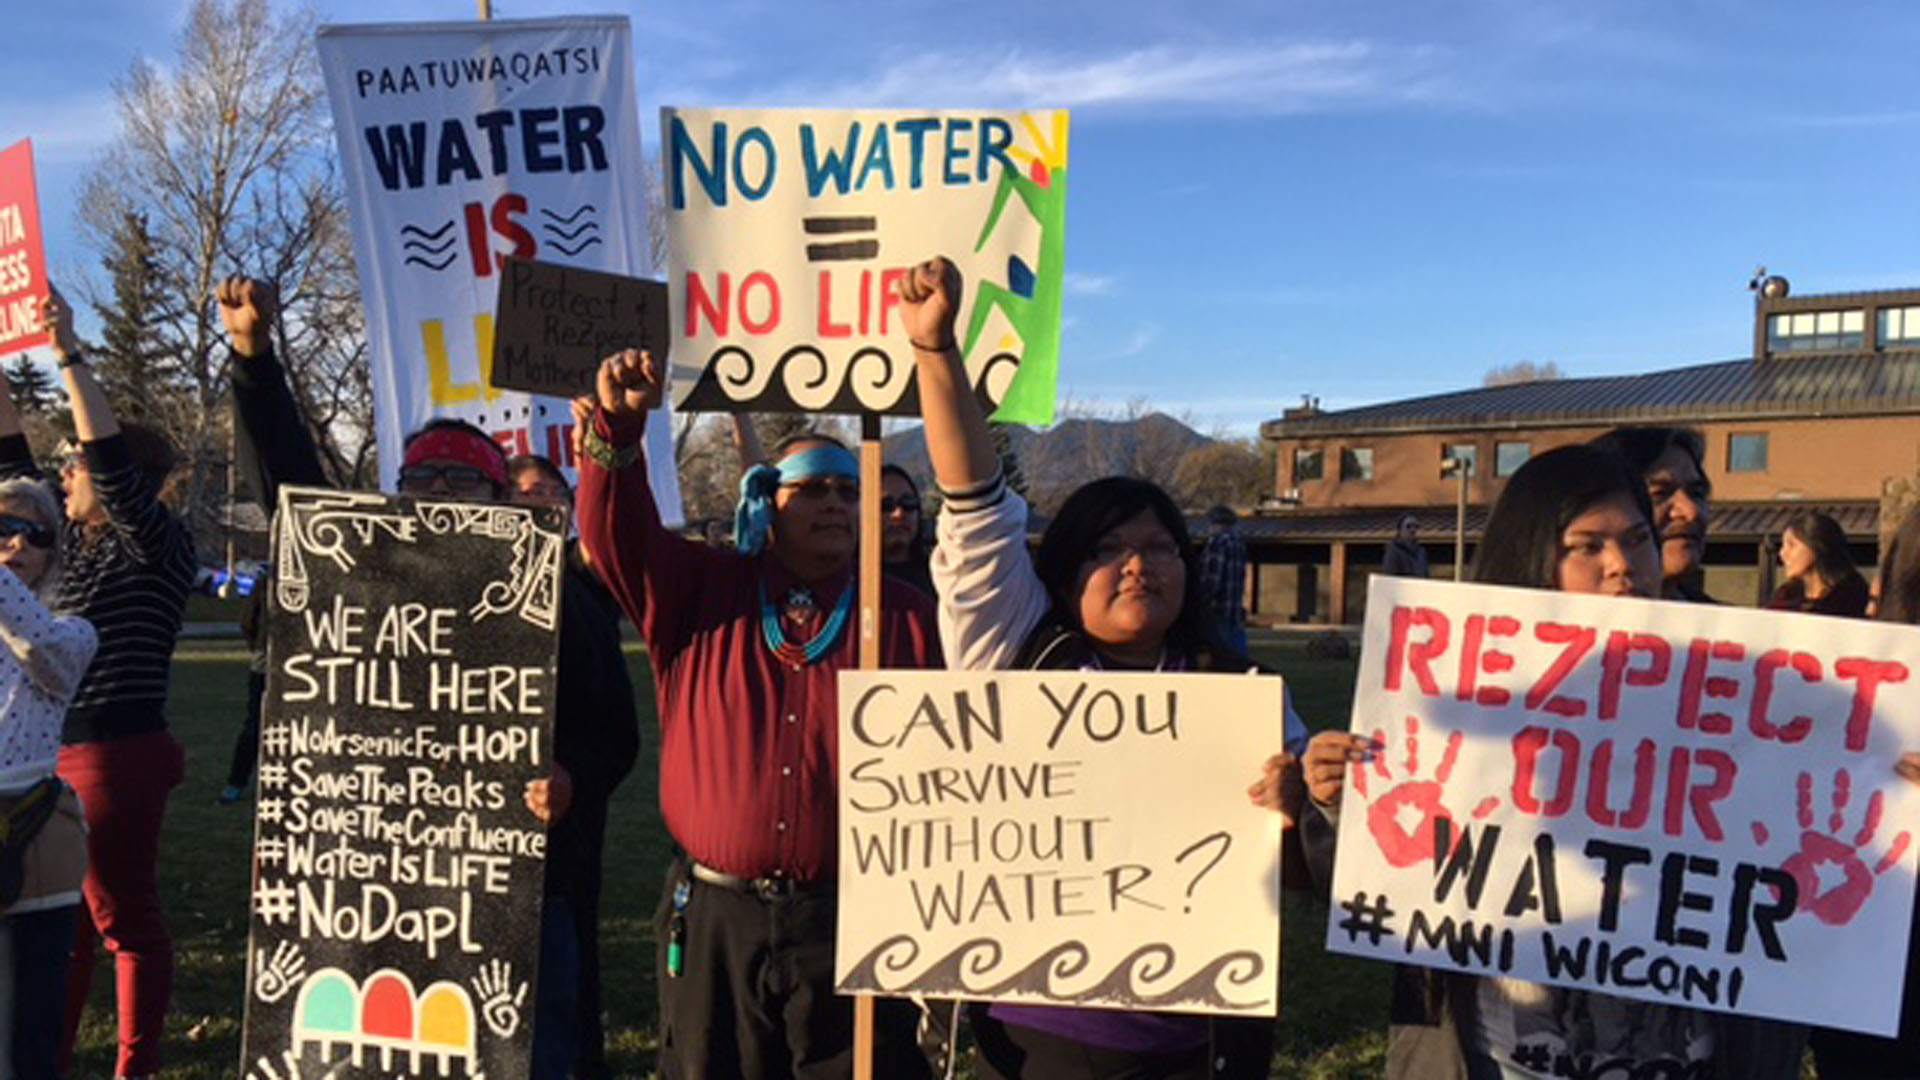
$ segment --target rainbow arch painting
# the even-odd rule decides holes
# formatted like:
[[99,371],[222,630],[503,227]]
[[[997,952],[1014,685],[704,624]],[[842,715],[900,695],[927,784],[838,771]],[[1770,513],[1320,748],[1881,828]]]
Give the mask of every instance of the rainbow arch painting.
[[389,1069],[398,1055],[417,1073],[432,1061],[438,1075],[450,1075],[454,1061],[462,1062],[464,1072],[473,1073],[477,1056],[475,1014],[469,993],[457,983],[439,980],[417,993],[407,974],[391,968],[375,971],[361,984],[343,970],[330,967],[314,971],[302,985],[295,1001],[291,1050],[297,1057],[309,1043],[318,1047],[323,1059],[344,1046],[357,1068],[370,1050],[378,1052],[381,1068]]

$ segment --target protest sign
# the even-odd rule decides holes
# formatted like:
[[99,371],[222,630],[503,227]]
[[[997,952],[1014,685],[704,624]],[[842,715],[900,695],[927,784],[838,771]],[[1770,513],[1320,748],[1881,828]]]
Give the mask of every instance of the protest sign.
[[1248,804],[1246,785],[1283,740],[1282,682],[1270,677],[1096,672],[961,672],[871,670],[840,672],[839,897],[835,974],[841,991],[1121,1008],[1273,1016],[1278,992],[1279,815]]
[[671,262],[669,281],[677,323],[672,386],[676,407],[692,410],[918,414],[913,351],[898,315],[897,285],[909,268],[937,253],[956,261],[966,282],[955,330],[971,384],[1002,421],[1042,424],[1052,422],[1063,297],[1069,115],[1064,111],[936,111],[667,109],[662,120]]
[[626,348],[647,349],[662,363],[668,358],[667,292],[663,283],[542,262],[508,259],[501,274],[496,312],[495,354],[490,375],[494,386],[565,398],[594,393],[599,365],[606,356]]
[[549,775],[565,513],[558,510],[283,487],[274,529],[275,575],[268,614],[269,668],[262,724],[242,1074],[257,1080],[297,1076],[379,1077],[398,1075],[528,1077],[547,835],[522,802],[526,783]]
[[48,294],[43,238],[39,219],[31,140],[22,140],[0,152],[0,356],[47,344],[50,336],[42,325],[39,307]]
[[[395,485],[404,436],[435,416],[465,418],[494,435],[510,453],[537,453],[571,469],[571,413],[566,401],[502,389],[492,379],[497,281],[511,257],[637,276],[650,270],[629,23],[623,16],[323,27],[317,36],[347,193],[368,336],[382,484]],[[678,522],[681,504],[668,422],[655,422],[646,436],[650,479],[665,520]]]
[[1621,997],[1884,1033],[1897,1028],[1914,894],[1914,828],[1920,792],[1892,772],[1900,751],[1920,747],[1920,685],[1905,662],[1920,649],[1920,631],[1904,626],[1785,613],[1377,577],[1372,579],[1352,729],[1378,742],[1372,761],[1350,767],[1342,804],[1329,944],[1334,950],[1469,973],[1505,976]]

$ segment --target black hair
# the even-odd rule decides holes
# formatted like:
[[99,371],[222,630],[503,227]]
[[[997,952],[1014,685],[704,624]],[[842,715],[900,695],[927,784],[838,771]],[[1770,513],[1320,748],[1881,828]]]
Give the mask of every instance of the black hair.
[[157,493],[165,488],[167,479],[178,465],[178,455],[171,440],[156,428],[136,421],[123,421],[120,425],[124,444],[135,466],[141,471],[151,490]]
[[1471,581],[1557,590],[1561,540],[1567,526],[1595,504],[1618,494],[1627,494],[1643,518],[1651,525],[1652,506],[1644,483],[1620,455],[1597,443],[1559,447],[1535,456],[1512,475],[1488,516],[1472,566]]
[[1879,577],[1880,595],[1877,616],[1880,620],[1908,624],[1920,624],[1920,505],[1908,510],[1889,543],[1883,556]]
[[1814,552],[1813,570],[1830,589],[1849,580],[1860,576],[1851,556],[1844,530],[1832,517],[1816,511],[1804,510],[1793,515],[1783,527],[1783,533],[1790,531]]
[[1186,583],[1182,606],[1166,637],[1170,652],[1203,658],[1210,655],[1229,666],[1248,667],[1251,663],[1226,644],[1210,610],[1202,587],[1197,555],[1183,515],[1165,491],[1151,482],[1131,477],[1114,476],[1092,481],[1075,490],[1064,502],[1047,527],[1034,558],[1036,572],[1052,600],[1052,619],[1064,628],[1084,634],[1075,587],[1081,570],[1109,532],[1146,510],[1151,512],[1181,551]]
[[520,454],[508,458],[506,462],[507,474],[510,480],[520,472],[529,469],[538,470],[545,478],[557,482],[571,495],[573,490],[564,473],[557,464],[542,455],[530,454]]
[[782,438],[772,449],[769,459],[769,463],[777,463],[791,452],[795,447],[810,443],[826,443],[844,450],[849,449],[842,440],[830,434],[816,430],[809,429]]
[[1624,426],[1616,428],[1593,441],[1593,445],[1617,454],[1635,475],[1644,479],[1655,463],[1669,451],[1677,448],[1689,458],[1703,479],[1707,479],[1705,464],[1705,442],[1701,431],[1692,428],[1660,426]]
[[1211,525],[1222,528],[1232,527],[1238,523],[1239,515],[1232,509],[1225,505],[1216,505],[1207,512],[1207,519]]
[[908,471],[901,466],[893,463],[883,464],[881,472],[883,478],[889,475],[897,477],[906,483],[917,498],[920,493],[919,486]]

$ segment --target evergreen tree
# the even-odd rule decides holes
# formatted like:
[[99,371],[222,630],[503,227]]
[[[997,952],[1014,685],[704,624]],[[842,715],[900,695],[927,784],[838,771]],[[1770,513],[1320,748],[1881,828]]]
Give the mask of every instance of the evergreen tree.
[[153,420],[159,411],[156,395],[166,392],[176,377],[161,326],[168,313],[168,298],[146,214],[130,209],[123,214],[112,235],[112,246],[101,261],[111,278],[112,303],[94,305],[102,321],[102,340],[91,356],[92,365],[119,417]]
[[21,413],[31,415],[50,411],[58,404],[59,396],[52,376],[33,361],[27,353],[21,353],[5,370],[12,400]]

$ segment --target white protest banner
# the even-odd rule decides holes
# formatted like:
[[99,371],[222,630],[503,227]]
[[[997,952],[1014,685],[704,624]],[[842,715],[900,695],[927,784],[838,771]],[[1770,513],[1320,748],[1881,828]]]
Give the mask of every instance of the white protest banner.
[[1787,613],[1376,577],[1372,580],[1352,729],[1379,742],[1372,762],[1351,766],[1342,805],[1329,946],[1339,951],[1477,974],[1499,975],[1623,997],[1883,1033],[1897,1028],[1912,907],[1920,791],[1892,772],[1900,751],[1920,747],[1920,686],[1906,662],[1920,653],[1920,632],[1910,627]]
[[661,119],[676,333],[673,354],[674,403],[687,410],[918,414],[912,348],[898,317],[896,285],[913,264],[942,253],[958,264],[966,283],[955,330],[970,381],[1000,421],[1045,424],[1053,417],[1064,283],[1068,118],[1066,111],[927,111],[704,109],[666,108]]
[[1065,1005],[1270,1016],[1277,1010],[1280,872],[1279,815],[1250,805],[1245,788],[1283,739],[1282,686],[1278,677],[1096,672],[964,672],[843,670],[839,678],[839,898],[835,975],[840,990]]
[[[396,481],[403,437],[432,417],[459,417],[490,431],[510,453],[536,453],[571,467],[568,403],[491,386],[497,276],[508,258],[536,259],[631,276],[648,273],[648,235],[629,23],[625,17],[579,17],[515,21],[324,26],[317,37],[349,201],[371,356],[381,474],[388,488]],[[652,483],[665,519],[678,521],[681,504],[665,413],[649,426],[647,450]]]

